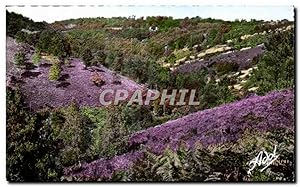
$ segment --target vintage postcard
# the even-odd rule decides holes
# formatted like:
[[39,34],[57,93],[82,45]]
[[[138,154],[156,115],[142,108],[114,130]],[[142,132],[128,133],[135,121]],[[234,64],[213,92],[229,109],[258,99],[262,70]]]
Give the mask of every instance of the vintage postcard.
[[207,182],[295,182],[295,74],[295,21],[296,9],[292,6],[152,6],[61,5],[27,5],[23,6],[6,6],[6,177],[9,182]]

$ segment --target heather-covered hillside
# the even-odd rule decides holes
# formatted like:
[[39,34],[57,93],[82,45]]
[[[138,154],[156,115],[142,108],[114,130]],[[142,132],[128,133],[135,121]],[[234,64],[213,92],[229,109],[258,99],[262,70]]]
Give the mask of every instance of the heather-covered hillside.
[[102,159],[65,169],[65,175],[78,180],[89,180],[89,178],[93,180],[109,178],[119,170],[129,169],[137,160],[143,157],[143,151],[141,148],[145,147],[155,154],[162,154],[167,147],[173,150],[177,150],[180,144],[184,144],[189,149],[193,149],[198,142],[205,147],[212,145],[224,144],[230,142],[235,142],[242,137],[243,133],[247,131],[252,131],[258,133],[263,133],[277,129],[285,129],[294,132],[294,95],[293,90],[284,90],[271,93],[264,96],[254,96],[237,102],[224,105],[214,108],[191,114],[179,119],[169,121],[161,125],[156,126],[131,135],[128,141],[129,152],[123,155],[115,157],[109,160]]
[[[60,78],[56,81],[49,80],[49,75],[48,73],[53,62],[53,58],[47,58],[47,56],[43,57],[38,65],[34,65],[30,67],[20,70],[16,73],[12,73],[16,68],[13,64],[13,59],[10,55],[17,53],[17,47],[12,47],[17,42],[8,36],[7,41],[7,54],[10,54],[7,59],[8,73],[9,73],[7,83],[12,86],[16,83],[20,83],[20,86],[24,93],[25,99],[32,109],[36,110],[41,109],[44,107],[50,107],[55,108],[69,105],[75,99],[81,107],[87,106],[100,107],[99,98],[100,93],[107,88],[115,90],[120,89],[126,89],[131,93],[137,89],[142,89],[144,86],[137,83],[102,66],[98,67],[93,66],[88,68],[87,69],[80,59],[70,59],[67,64],[61,65]],[[93,75],[98,75],[102,77],[104,85],[100,88],[97,86],[90,80]],[[32,59],[33,50],[30,54],[30,49],[28,49],[28,59]],[[31,62],[27,62],[27,66],[30,66]],[[112,98],[106,98],[109,100]]]

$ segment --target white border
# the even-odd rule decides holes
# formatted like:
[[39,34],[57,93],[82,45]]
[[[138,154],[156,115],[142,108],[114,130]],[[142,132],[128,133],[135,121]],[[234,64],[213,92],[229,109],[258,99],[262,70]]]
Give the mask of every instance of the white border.
[[[1,85],[0,94],[0,104],[1,126],[1,131],[0,158],[1,163],[0,168],[0,174],[1,186],[5,186],[9,185],[6,181],[6,134],[6,126],[5,122],[6,117],[5,96],[5,78],[6,80],[5,73],[5,45],[6,31],[5,27],[6,23],[5,16],[5,5],[61,5],[59,4],[68,5],[163,5],[161,4],[168,5],[273,5],[294,5],[299,8],[299,0],[282,1],[266,0],[263,1],[259,0],[249,0],[245,1],[237,0],[207,0],[203,1],[195,0],[175,0],[171,1],[153,0],[149,1],[145,0],[122,0],[124,1],[118,0],[101,1],[97,0],[66,0],[62,2],[61,0],[47,0],[43,1],[39,0],[16,0],[12,1],[6,0],[1,0],[1,9],[0,13],[1,21],[1,43],[0,78],[0,87]],[[299,181],[299,171],[297,166],[297,178]],[[161,186],[165,184],[152,184],[150,185]],[[103,184],[103,183],[99,185],[118,185],[116,184]],[[299,94],[299,85],[297,85],[297,91]],[[204,185],[195,183],[189,185]],[[299,72],[299,65],[297,65],[297,72]],[[299,53],[299,48],[297,48],[297,56]],[[297,107],[299,103],[299,99],[297,99]],[[297,117],[299,113],[299,107],[297,111]],[[217,186],[217,184],[210,184],[213,186]],[[299,159],[296,165],[299,166]],[[297,147],[297,153],[298,159],[298,145]],[[64,184],[58,184],[58,186],[62,186]],[[300,82],[297,77],[297,83]],[[130,184],[122,184],[125,185],[132,185]],[[298,29],[297,31],[297,37],[298,35]],[[297,146],[299,143],[297,140]],[[32,185],[31,183],[26,185]],[[177,185],[181,185],[180,183]]]

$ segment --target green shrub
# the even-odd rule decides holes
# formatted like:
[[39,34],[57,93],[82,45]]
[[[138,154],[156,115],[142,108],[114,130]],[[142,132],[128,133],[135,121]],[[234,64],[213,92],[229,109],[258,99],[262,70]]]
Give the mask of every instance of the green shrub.
[[175,62],[176,58],[177,57],[173,54],[175,53],[171,53],[166,59],[166,62],[173,64]]
[[24,181],[28,182],[41,181],[39,182],[55,181],[59,181],[63,171],[63,167],[73,165],[81,161],[89,161],[92,155],[90,150],[92,123],[87,117],[80,112],[76,103],[74,102],[69,106],[65,108],[53,110],[52,111],[45,109],[37,113],[32,112],[24,103],[20,90],[13,90],[8,87],[7,90],[7,162],[7,181],[20,182]]
[[39,64],[41,60],[41,55],[39,51],[38,51],[36,52],[35,52],[32,58],[32,60],[33,64],[38,65],[39,65]]
[[99,136],[101,151],[101,156],[109,158],[110,157],[124,153],[127,151],[127,142],[129,133],[125,126],[124,121],[124,119],[121,114],[122,114],[122,106],[111,106],[107,108],[106,119],[105,118],[106,123],[102,130],[101,131]]
[[231,72],[235,72],[238,71],[239,67],[239,66],[240,65],[235,62],[229,61],[231,62],[220,62],[215,65],[216,69],[217,72],[221,74],[226,74]]
[[[199,110],[210,108],[217,106],[221,104],[232,102],[238,99],[228,88],[230,84],[230,82],[224,79],[225,80],[222,79],[220,83],[216,84],[214,79],[216,78],[211,74],[209,74],[207,70],[201,70],[199,71],[194,72],[187,74],[181,74],[176,75],[174,82],[174,85],[171,86],[177,89],[185,88],[186,89],[196,89],[196,95],[198,95],[198,100],[200,101],[200,105],[195,108]],[[177,109],[181,110],[181,108]],[[188,109],[191,110],[192,108]]]
[[213,81],[209,83],[202,87],[199,87],[199,93],[200,109],[204,109],[211,108],[218,106],[222,104],[229,103],[234,101],[238,99],[238,97],[234,95],[228,87],[230,83],[225,80],[221,80],[221,82],[216,85]]
[[184,89],[182,88],[189,89],[197,89],[197,88],[205,85],[208,73],[206,70],[199,70],[201,71],[194,72],[187,74],[185,74],[181,73],[175,76],[174,84],[175,88],[180,89]]
[[60,76],[61,70],[60,65],[59,63],[56,63],[52,64],[52,65],[49,70],[49,74],[48,76],[49,80],[58,80]]
[[25,32],[19,31],[17,32],[15,37],[17,42],[19,43],[26,42],[27,34]]
[[148,67],[149,59],[138,55],[133,56],[135,57],[125,60],[123,70],[122,68],[122,73],[132,78],[138,82],[145,82],[147,81]]
[[131,134],[140,130],[142,130],[150,127],[153,126],[153,119],[150,108],[145,106],[138,105],[134,105],[132,106],[125,106],[123,110],[122,111],[122,115],[124,120],[124,124],[128,132]]
[[91,151],[91,156],[96,158],[100,155],[102,151],[101,146],[101,140],[100,138],[102,130],[104,127],[106,123],[106,110],[102,108],[95,108],[89,107],[85,107],[81,109],[81,114],[89,119],[95,126],[92,130],[91,133],[91,142],[89,148]]
[[26,56],[25,51],[21,50],[17,52],[14,56],[14,64],[17,65],[24,65]]
[[153,61],[150,61],[148,65],[147,74],[147,82],[149,86],[149,88],[159,89],[163,89],[167,88],[170,84],[171,74],[169,69],[167,68],[162,67],[157,63]]
[[108,158],[117,155],[121,154],[127,151],[127,144],[128,136],[133,133],[140,130],[147,128],[153,125],[153,121],[151,111],[150,109],[144,106],[127,106],[123,104],[116,106],[108,106],[105,110],[99,109],[94,109],[86,108],[81,111],[97,126],[92,130],[92,142],[90,148],[92,152],[95,157],[104,157]]
[[103,50],[100,50],[96,52],[93,59],[91,60],[90,65],[101,65],[99,64],[105,65],[106,54],[105,54]]
[[93,56],[91,50],[89,49],[85,49],[87,50],[84,50],[82,57],[83,60],[85,65],[88,66],[92,65],[91,64],[92,59],[93,61]]
[[192,34],[189,38],[188,42],[187,43],[188,47],[192,47],[197,44],[201,44],[204,40],[204,37],[202,33],[198,34]]

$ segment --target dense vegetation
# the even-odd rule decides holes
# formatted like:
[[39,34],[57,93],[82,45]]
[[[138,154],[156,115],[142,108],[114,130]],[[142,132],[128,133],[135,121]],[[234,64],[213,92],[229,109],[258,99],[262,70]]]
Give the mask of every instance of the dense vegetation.
[[257,86],[259,87],[258,94],[264,94],[272,90],[278,90],[286,88],[294,87],[295,83],[294,81],[295,73],[294,75],[295,70],[294,63],[294,45],[295,37],[292,32],[287,32],[289,33],[271,35],[269,40],[266,43],[267,52],[261,57],[257,63],[258,69],[254,71],[254,75],[250,79],[248,83],[249,87]]
[[[294,46],[295,38],[293,29],[280,32],[274,32],[278,28],[290,26],[294,23],[284,20],[275,24],[255,20],[247,21],[243,20],[227,21],[212,19],[193,18],[175,19],[171,17],[123,18],[87,18],[66,20],[51,24],[35,22],[18,14],[7,12],[7,35],[16,39],[17,42],[31,45],[35,49],[31,61],[37,67],[45,56],[52,59],[47,77],[53,83],[61,77],[62,65],[68,65],[69,57],[82,59],[87,70],[91,66],[104,66],[145,85],[149,89],[197,89],[196,100],[201,102],[199,106],[181,106],[159,105],[159,98],[148,106],[127,106],[125,102],[117,106],[97,107],[80,107],[75,100],[68,106],[60,108],[45,107],[38,111],[33,111],[23,98],[21,85],[7,85],[7,181],[13,181],[110,180],[123,181],[294,181],[294,129],[293,90],[295,86]],[[241,71],[241,65],[234,61],[224,60],[189,73],[173,72],[166,64],[176,64],[178,60],[194,58],[200,60],[196,55],[211,48],[222,44],[237,50],[246,47],[253,47],[263,43],[267,51],[250,61],[248,66],[255,67],[250,77],[244,80],[245,86],[239,91],[230,88],[238,82],[232,75]],[[251,176],[247,175],[247,163],[256,153],[256,148],[263,146],[271,153],[274,144],[280,145],[280,159],[264,173],[254,172]],[[21,50],[14,55],[14,63],[20,69],[24,63],[30,64],[30,59],[25,58],[28,52]],[[105,83],[99,74],[95,73],[91,80],[99,88]],[[171,125],[156,126],[174,119],[182,122]],[[189,114],[198,117],[191,121],[184,121]],[[205,55],[207,61],[221,52]],[[257,133],[247,131],[247,127],[262,130]],[[126,167],[129,162],[135,162],[131,168]],[[187,146],[181,143],[198,144],[195,146]],[[80,172],[85,173],[80,178],[76,174]],[[240,39],[245,35],[254,35],[244,39]],[[258,87],[256,91],[248,91],[254,87]],[[102,177],[99,173],[108,174]],[[86,170],[81,169],[87,164]],[[122,169],[115,172],[115,168]]]
[[[148,150],[145,151],[145,158],[139,160],[133,168],[125,172],[116,172],[111,180],[120,181],[200,181],[210,182],[217,181],[291,181],[295,175],[294,171],[295,167],[292,160],[296,158],[293,152],[294,147],[290,146],[294,141],[294,135],[291,131],[287,131],[284,129],[276,129],[276,130],[263,134],[256,132],[246,132],[237,143],[230,143],[205,147],[199,144],[192,151],[183,146],[176,151],[169,148],[165,150],[163,154],[157,155]],[[274,148],[274,145],[280,145],[279,159],[278,164],[271,166],[264,174],[256,170],[250,178],[247,172],[247,161],[255,157],[257,147],[264,146],[268,152],[272,152]]]
[[59,181],[62,174],[63,166],[68,166],[76,163],[80,160],[84,160],[88,155],[88,146],[91,138],[88,132],[91,127],[89,126],[89,122],[80,112],[75,102],[65,109],[54,111],[47,111],[47,110],[37,113],[32,113],[24,103],[19,89],[15,90],[8,88],[7,93],[7,143],[7,179],[10,181]]

